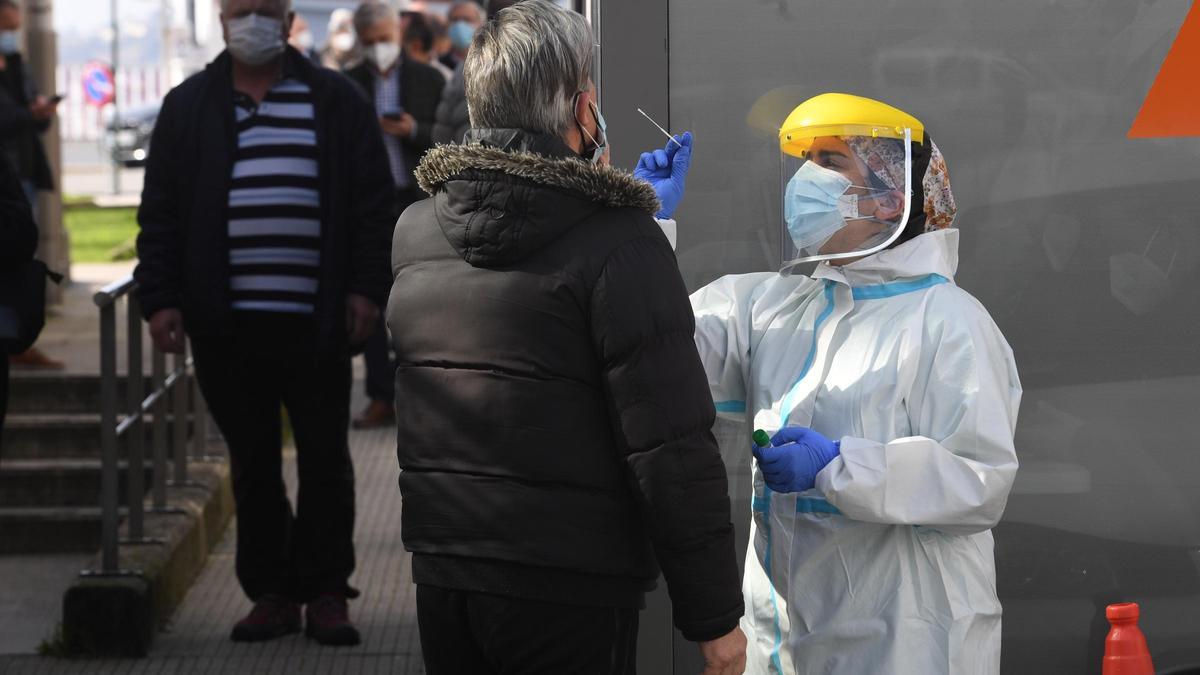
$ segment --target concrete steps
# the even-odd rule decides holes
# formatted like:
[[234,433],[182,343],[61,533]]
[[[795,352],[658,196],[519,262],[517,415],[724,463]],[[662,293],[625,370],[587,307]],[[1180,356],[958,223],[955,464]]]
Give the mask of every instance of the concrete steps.
[[[42,507],[53,506],[86,507],[99,505],[101,492],[101,464],[99,460],[6,460],[0,464],[0,507]],[[122,461],[119,466],[119,497],[121,505],[127,503],[128,468]],[[151,469],[147,465],[144,469],[145,485],[150,486]]]
[[[19,413],[8,416],[0,445],[0,462],[10,459],[56,459],[79,458],[99,459],[101,450],[101,417],[95,413],[37,414]],[[146,444],[149,449],[153,416],[146,416]],[[118,451],[124,457],[127,438],[118,438]],[[168,439],[173,433],[173,416],[167,415]]]
[[77,552],[84,553],[96,551],[101,545],[101,510],[98,506],[82,507],[0,507],[0,554],[43,554]]
[[[101,427],[100,377],[13,370],[10,381],[9,411],[0,445],[0,554],[79,552],[95,551],[100,547]],[[119,471],[119,504],[127,504],[127,438],[118,439]],[[146,420],[145,486],[149,490],[152,477],[151,452],[151,419]],[[123,380],[118,380],[118,405],[124,407],[125,389]],[[173,438],[174,416],[167,415],[167,438]],[[146,393],[151,390],[150,378],[146,378]]]
[[[100,388],[100,379],[96,376],[13,370],[10,383],[9,415],[33,415],[78,413],[93,414],[101,411]],[[117,387],[118,404],[123,407],[126,394],[125,380],[120,378]],[[152,391],[151,379],[146,377],[144,392]]]

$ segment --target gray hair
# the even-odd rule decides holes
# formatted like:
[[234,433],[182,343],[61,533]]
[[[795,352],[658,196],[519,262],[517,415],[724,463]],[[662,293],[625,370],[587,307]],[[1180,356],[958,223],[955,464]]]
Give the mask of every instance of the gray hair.
[[377,1],[367,1],[359,5],[354,12],[353,19],[354,30],[360,35],[366,32],[372,25],[381,20],[390,17],[394,18],[398,20],[398,16],[389,6]]
[[[289,14],[293,12],[293,0],[277,0],[281,6],[281,8],[285,17]],[[230,4],[232,0],[220,0],[219,6],[222,13],[228,13]]]
[[464,65],[465,92],[472,128],[514,128],[563,136],[574,122],[573,95],[586,90],[591,76],[594,43],[592,32],[583,16],[560,7],[549,0],[525,0],[503,11],[478,31]]

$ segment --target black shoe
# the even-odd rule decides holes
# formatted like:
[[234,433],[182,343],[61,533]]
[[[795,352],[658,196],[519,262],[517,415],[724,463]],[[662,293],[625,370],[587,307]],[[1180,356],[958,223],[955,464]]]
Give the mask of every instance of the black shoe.
[[305,635],[323,645],[332,646],[353,646],[360,644],[360,633],[349,620],[347,599],[343,594],[331,594],[322,595],[307,604]]
[[300,631],[300,608],[299,604],[278,596],[264,596],[257,601],[249,614],[235,625],[230,638],[236,642],[260,642],[274,639]]

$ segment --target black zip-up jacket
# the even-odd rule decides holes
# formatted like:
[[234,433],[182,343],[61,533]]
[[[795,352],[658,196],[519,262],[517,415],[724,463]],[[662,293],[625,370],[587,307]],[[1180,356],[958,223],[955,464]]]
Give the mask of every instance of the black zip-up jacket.
[[[226,52],[166,95],[152,136],[138,221],[141,229],[137,241],[139,263],[135,271],[142,312],[147,319],[162,308],[180,308],[188,334],[195,336],[229,335],[232,327],[227,205],[237,142],[231,57]],[[285,72],[305,82],[312,90],[317,135],[321,204],[321,267],[316,308],[319,348],[335,351],[346,348],[345,299],[350,292],[364,296],[384,307],[389,283],[387,244],[392,225],[395,196],[376,114],[355,85],[338,73],[318,67],[289,46],[285,54]]]
[[0,273],[7,271],[10,267],[31,260],[38,244],[38,230],[18,176],[7,157],[0,155]]
[[694,319],[673,251],[652,216],[660,207],[651,186],[624,173],[583,163],[558,139],[508,130],[469,133],[475,143],[434,148],[417,169],[422,188],[435,196],[408,208],[396,226],[393,248],[394,283],[387,313],[397,355],[397,413],[403,540],[412,553],[416,583],[560,603],[638,607],[663,566],[677,625],[689,640],[709,640],[733,630],[743,612],[725,470],[711,431],[716,412],[694,343]]
[[52,171],[41,138],[51,125],[51,120],[36,120],[28,108],[39,95],[35,81],[28,70],[21,54],[6,54],[6,70],[0,74],[0,142],[17,163],[14,167],[22,179],[31,180],[38,190],[53,190],[55,186]]

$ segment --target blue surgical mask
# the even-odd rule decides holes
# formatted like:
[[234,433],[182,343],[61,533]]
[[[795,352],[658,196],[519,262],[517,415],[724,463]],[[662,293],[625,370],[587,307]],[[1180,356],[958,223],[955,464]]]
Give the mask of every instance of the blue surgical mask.
[[0,53],[7,54],[13,54],[19,51],[19,35],[18,31],[12,30],[7,31],[0,31]]
[[[589,158],[588,154],[589,150],[585,149],[581,155],[583,159],[593,164],[598,164],[602,158],[608,146],[606,120],[593,101],[590,106],[596,122],[600,139],[598,140],[592,136],[577,118],[577,124],[583,135],[594,145]],[[573,109],[582,92],[577,94],[572,104]]]
[[860,213],[858,206],[860,195],[846,193],[851,187],[860,187],[874,194],[880,191],[853,184],[848,178],[837,172],[810,161],[804,163],[788,183],[784,195],[784,216],[791,239],[799,251],[815,250],[845,225],[847,220],[871,218]]
[[462,50],[467,49],[471,46],[475,32],[475,26],[467,21],[460,20],[454,22],[449,28],[448,35],[454,48]]

